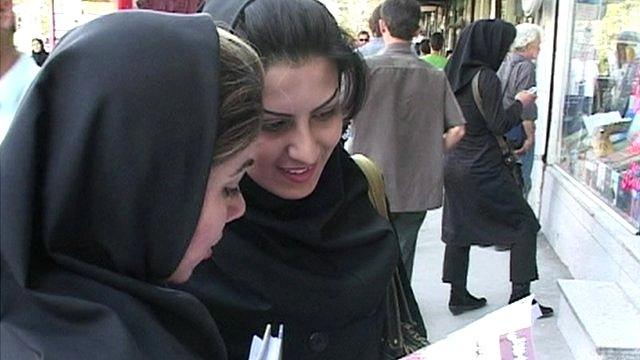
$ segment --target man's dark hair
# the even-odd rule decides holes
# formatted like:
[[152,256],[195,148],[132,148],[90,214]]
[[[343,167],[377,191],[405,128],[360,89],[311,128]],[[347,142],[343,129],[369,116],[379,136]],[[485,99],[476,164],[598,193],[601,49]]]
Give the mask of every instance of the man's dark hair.
[[437,32],[433,33],[430,37],[430,45],[432,49],[436,51],[440,51],[443,48],[444,44],[444,38],[442,34],[443,33]]
[[381,16],[388,28],[391,36],[404,40],[409,41],[411,40],[418,29],[421,16],[420,6],[416,0],[387,0],[382,4],[381,11]]
[[370,28],[374,37],[379,37],[382,35],[379,26],[379,21],[381,18],[380,11],[381,13],[381,4],[379,4],[379,5],[375,7],[368,21],[369,25]]
[[423,39],[420,43],[420,52],[423,54],[430,54],[431,51],[430,40],[426,39]]
[[366,35],[368,39],[370,37],[369,32],[365,30],[361,30],[358,34],[358,38],[362,35]]

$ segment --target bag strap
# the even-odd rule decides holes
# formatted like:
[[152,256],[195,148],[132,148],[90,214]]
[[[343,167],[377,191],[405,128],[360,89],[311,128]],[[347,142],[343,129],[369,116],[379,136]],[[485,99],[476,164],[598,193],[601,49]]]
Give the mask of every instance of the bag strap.
[[[483,109],[481,97],[479,87],[479,77],[481,70],[475,74],[472,80],[472,89],[474,101],[477,108],[486,122],[487,121],[487,117]],[[503,155],[511,153],[511,149],[504,138],[504,136],[492,133],[496,139]]]
[[[387,321],[386,336],[389,347],[399,350],[405,348],[405,341],[402,330],[402,322],[412,323],[417,329],[417,333],[411,334],[414,338],[420,339],[428,343],[426,330],[421,317],[418,312],[417,319],[412,312],[412,305],[416,307],[416,311],[420,312],[416,304],[410,304],[407,296],[407,292],[403,284],[403,278],[406,279],[406,275],[399,259],[400,265],[394,272],[392,279],[388,287],[386,304],[387,308]],[[360,154],[355,154],[351,156],[364,174],[369,185],[368,195],[371,202],[374,207],[381,216],[389,220],[388,202],[386,198],[383,175],[379,167],[371,160],[364,155]]]
[[380,215],[389,220],[388,206],[385,194],[384,180],[381,171],[375,163],[365,156],[361,154],[353,154],[352,158],[360,168],[367,180],[369,187],[368,195],[371,202]]
[[[389,220],[388,210],[384,187],[384,182],[381,171],[375,163],[364,155],[360,154],[355,154],[351,156],[364,174],[369,185],[368,196],[373,206],[381,216]],[[392,280],[388,286],[386,304],[386,338],[390,347],[399,353],[404,346],[404,340],[402,336],[401,323],[401,313],[400,306],[401,302],[398,297],[395,274],[397,274],[397,269]]]

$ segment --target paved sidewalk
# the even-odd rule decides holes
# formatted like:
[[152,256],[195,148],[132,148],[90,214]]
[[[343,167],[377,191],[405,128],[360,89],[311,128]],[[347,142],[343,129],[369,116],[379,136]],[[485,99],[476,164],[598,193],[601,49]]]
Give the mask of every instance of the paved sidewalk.
[[[488,303],[486,307],[454,317],[447,309],[449,290],[449,285],[441,283],[442,265],[444,246],[440,239],[441,231],[441,210],[428,212],[427,217],[420,230],[413,273],[412,285],[429,332],[429,339],[433,342],[443,338],[448,334],[472,322],[485,314],[505,305],[510,294],[510,283],[508,279],[509,252],[496,252],[492,247],[487,248],[471,247],[468,285],[469,291],[474,295],[487,297]],[[534,340],[536,347],[536,360],[570,360],[574,359],[565,341],[556,324],[560,293],[556,279],[571,279],[569,271],[561,262],[544,238],[540,236],[538,240],[538,251],[537,255],[540,279],[532,284],[532,291],[543,304],[553,307],[556,312],[556,316],[536,321],[534,328]]]

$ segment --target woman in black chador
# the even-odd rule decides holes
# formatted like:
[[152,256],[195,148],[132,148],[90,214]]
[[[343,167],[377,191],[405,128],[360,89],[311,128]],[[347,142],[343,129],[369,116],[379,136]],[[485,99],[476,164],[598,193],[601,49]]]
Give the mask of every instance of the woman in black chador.
[[231,359],[246,360],[252,335],[262,335],[266,324],[284,324],[284,359],[300,360],[307,359],[381,359],[386,292],[399,260],[399,247],[390,224],[376,213],[367,196],[368,185],[364,175],[344,150],[340,141],[346,120],[359,110],[364,94],[364,63],[327,9],[316,0],[212,0],[204,8],[217,19],[230,25],[258,49],[265,66],[265,87],[263,91],[264,120],[263,133],[255,163],[240,184],[247,203],[246,216],[229,225],[213,260],[202,263],[187,286],[210,310],[217,321]]
[[38,38],[34,38],[33,40],[32,38],[32,57],[38,66],[42,66],[46,59],[48,58],[49,54],[44,48],[44,44],[42,40]]
[[[522,121],[521,117],[522,105],[535,101],[535,96],[525,91],[517,94],[513,105],[506,109],[502,107],[502,88],[496,73],[516,34],[515,26],[500,20],[481,20],[468,25],[463,31],[455,50],[445,69],[448,78],[467,122],[466,134],[454,150],[448,153],[445,160],[445,196],[442,225],[442,238],[446,245],[443,268],[443,281],[452,284],[448,308],[455,315],[484,306],[487,299],[473,297],[466,289],[470,245],[502,245],[511,247],[510,274],[512,289],[509,303],[529,295],[530,283],[538,278],[536,259],[536,236],[540,226],[535,216],[503,161],[500,148],[495,135],[501,136]],[[478,75],[478,86],[484,118],[475,103],[472,88],[472,80]],[[545,316],[553,314],[551,308],[540,306]]]
[[186,281],[197,264],[211,255],[211,248],[220,240],[225,223],[244,214],[244,201],[237,188],[247,163],[251,163],[260,126],[262,70],[257,54],[237,38],[217,29],[209,15],[180,16],[138,11],[107,15],[76,29],[64,37],[33,84],[0,149],[1,209],[1,359],[226,359],[226,351],[213,318],[197,298],[166,285]]

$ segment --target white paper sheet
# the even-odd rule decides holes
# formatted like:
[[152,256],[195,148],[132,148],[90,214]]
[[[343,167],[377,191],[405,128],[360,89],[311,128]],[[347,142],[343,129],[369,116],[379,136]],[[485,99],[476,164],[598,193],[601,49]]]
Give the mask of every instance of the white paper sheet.
[[250,352],[248,360],[281,360],[282,358],[283,327],[282,323],[279,327],[277,338],[271,335],[271,325],[267,324],[263,337],[262,339],[256,335],[253,337],[250,348]]
[[593,135],[597,128],[607,125],[612,124],[623,121],[623,119],[618,111],[611,111],[613,112],[602,113],[598,113],[588,116],[583,117],[583,121],[587,130],[589,135]]
[[535,350],[533,346],[532,325],[534,320],[541,316],[540,308],[536,305],[531,306],[534,295],[530,296],[499,309],[485,316],[439,341],[401,359],[402,360],[440,360],[459,359],[464,360],[468,359],[481,360],[535,360]]

